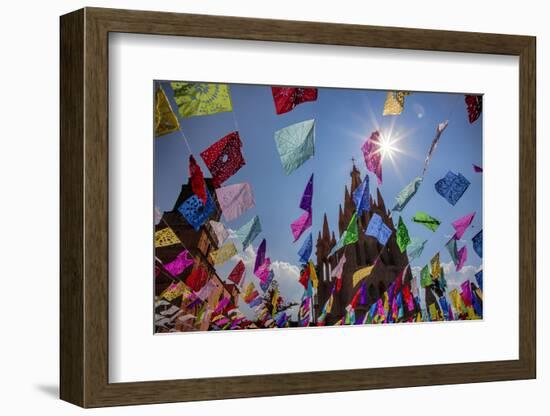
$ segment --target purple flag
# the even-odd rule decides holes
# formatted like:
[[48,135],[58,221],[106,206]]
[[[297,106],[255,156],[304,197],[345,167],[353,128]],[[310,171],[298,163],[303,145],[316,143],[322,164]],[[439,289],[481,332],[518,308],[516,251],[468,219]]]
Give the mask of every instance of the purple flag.
[[261,265],[265,262],[266,246],[266,239],[264,238],[260,244],[258,248],[255,261],[254,272],[255,273]]
[[483,169],[481,167],[474,164],[473,165],[473,169],[475,173],[482,173],[483,171]]
[[300,204],[300,208],[306,211],[311,211],[313,194],[313,181],[314,175],[312,174],[307,184],[302,197]]
[[463,246],[458,252],[459,261],[456,267],[456,271],[460,271],[464,265],[467,259],[467,246]]
[[382,155],[380,151],[380,134],[378,131],[374,131],[371,135],[366,141],[363,145],[361,149],[363,152],[366,166],[368,170],[372,172],[377,176],[379,186],[382,182]]

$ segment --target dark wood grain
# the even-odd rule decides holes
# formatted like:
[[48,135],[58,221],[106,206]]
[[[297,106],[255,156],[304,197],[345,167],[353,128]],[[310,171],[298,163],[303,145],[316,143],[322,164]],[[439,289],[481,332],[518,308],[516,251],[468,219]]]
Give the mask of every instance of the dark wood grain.
[[[105,9],[87,8],[61,17],[61,376],[61,399],[85,407],[90,407],[326,392],[524,379],[536,377],[535,286],[536,215],[535,140],[536,112],[535,79],[535,37],[349,25]],[[108,378],[108,32],[306,43],[348,46],[514,55],[520,58],[520,142],[520,185],[519,356],[519,360],[285,374],[127,383],[109,383]]]

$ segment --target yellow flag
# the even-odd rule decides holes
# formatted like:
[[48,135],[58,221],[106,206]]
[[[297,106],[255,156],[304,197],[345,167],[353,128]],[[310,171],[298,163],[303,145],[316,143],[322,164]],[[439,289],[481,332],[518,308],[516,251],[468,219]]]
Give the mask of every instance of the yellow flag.
[[312,284],[314,288],[318,288],[318,278],[316,272],[315,266],[314,266],[312,261],[310,260],[309,259],[310,274],[310,278],[312,282]]
[[213,251],[210,255],[212,262],[216,265],[222,264],[238,253],[233,242],[226,242],[222,247],[217,250]]
[[155,232],[155,247],[163,247],[181,243],[181,241],[170,227],[168,227]]
[[229,90],[229,86],[225,84],[201,83],[172,82],[171,86],[174,92],[174,99],[178,107],[179,114],[183,117],[201,116],[218,113],[232,111],[232,105]]
[[180,128],[178,120],[172,109],[164,91],[160,86],[156,91],[155,98],[155,111],[154,115],[155,131],[155,137],[159,137],[170,133],[176,131]]
[[476,288],[475,291],[475,292],[482,301],[483,301],[483,296],[482,292],[480,288]]
[[177,283],[173,283],[168,286],[161,294],[160,296],[164,298],[169,301],[173,301],[173,300],[187,292],[187,288],[185,284],[183,282],[179,282]]
[[438,319],[438,314],[437,309],[435,305],[435,303],[433,303],[429,305],[429,310],[430,316],[432,321],[436,321],[440,319]]
[[333,299],[334,301],[333,295],[332,293],[328,300],[326,306],[325,311],[326,313],[330,313],[333,305]]
[[400,115],[404,108],[404,102],[405,96],[410,94],[409,92],[401,91],[392,92],[394,91],[388,91],[386,99],[384,105],[383,115]]
[[245,301],[247,297],[251,295],[255,288],[253,282],[250,282],[246,287],[244,292],[242,293],[242,297]]
[[478,319],[477,315],[476,315],[473,307],[472,306],[468,306],[470,307],[467,307],[468,319],[473,320]]
[[422,322],[422,314],[419,312],[418,311],[416,318],[416,322]]
[[430,262],[431,266],[431,269],[432,279],[438,279],[441,275],[440,255],[439,251],[438,253],[434,255]]
[[387,291],[383,293],[384,301],[383,305],[385,313],[388,313],[389,309],[389,297]]
[[279,293],[278,288],[275,288],[273,295],[272,302],[273,307],[276,311],[278,299],[279,297]]
[[374,268],[376,266],[372,265],[360,269],[355,272],[354,273],[352,277],[353,286],[355,287],[361,280],[369,276]]

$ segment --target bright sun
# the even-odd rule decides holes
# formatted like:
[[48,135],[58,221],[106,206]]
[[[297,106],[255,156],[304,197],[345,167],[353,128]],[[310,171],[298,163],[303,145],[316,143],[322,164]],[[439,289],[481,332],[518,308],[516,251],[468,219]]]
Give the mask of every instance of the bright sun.
[[394,138],[390,135],[386,135],[382,134],[380,138],[379,145],[379,150],[382,155],[382,158],[385,159],[387,155],[388,158],[393,161],[393,153],[400,150],[394,145],[398,142],[398,139]]

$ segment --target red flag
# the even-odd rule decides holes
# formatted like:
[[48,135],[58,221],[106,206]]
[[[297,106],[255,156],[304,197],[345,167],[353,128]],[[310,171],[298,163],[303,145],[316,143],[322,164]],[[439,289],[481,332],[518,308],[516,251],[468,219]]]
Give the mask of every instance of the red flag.
[[468,116],[470,123],[474,123],[480,116],[482,111],[482,95],[465,95],[465,102],[467,106]]
[[310,267],[306,265],[306,266],[300,277],[299,281],[306,290],[308,289],[308,284],[310,277]]
[[195,292],[199,291],[206,283],[207,279],[207,274],[203,267],[198,266],[193,269],[191,273],[187,278],[185,283]]
[[245,271],[245,267],[244,263],[241,259],[233,269],[228,277],[228,279],[235,283],[237,285],[239,285],[243,276]]
[[282,87],[272,87],[272,93],[274,100],[277,115],[278,114],[282,114],[290,111],[298,105],[302,103],[316,100],[318,91],[317,88],[304,88]]
[[190,155],[189,160],[189,172],[191,185],[193,193],[206,205],[207,195],[206,190],[203,173],[200,167],[192,155]]
[[202,152],[200,154],[206,165],[210,171],[213,177],[213,183],[215,187],[219,187],[224,182],[236,173],[246,163],[241,152],[242,143],[238,132],[234,131],[219,140]]

